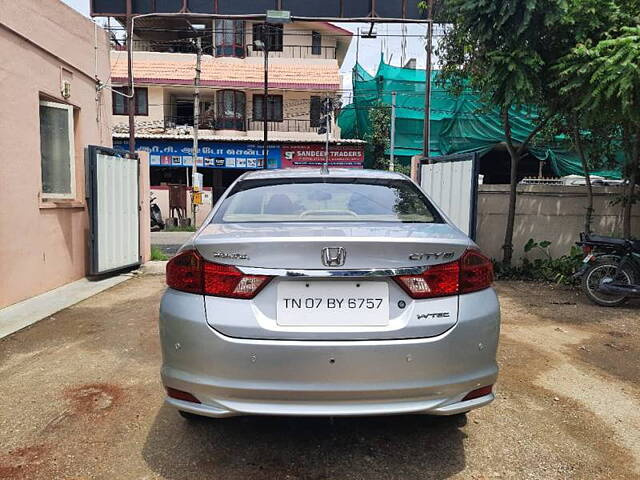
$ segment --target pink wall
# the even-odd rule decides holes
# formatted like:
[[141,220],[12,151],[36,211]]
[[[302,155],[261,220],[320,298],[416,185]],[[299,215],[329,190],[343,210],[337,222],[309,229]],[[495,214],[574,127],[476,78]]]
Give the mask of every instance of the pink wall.
[[[107,82],[110,69],[107,37],[101,29],[97,30],[97,64],[94,49],[96,32],[93,23],[57,0],[0,0],[0,104],[3,110],[0,119],[0,246],[0,308],[47,291],[83,277],[87,273],[88,253],[88,220],[84,183],[84,148],[91,144],[111,146],[111,94],[105,89],[97,97],[95,76]],[[75,167],[76,195],[74,200],[57,202],[45,201],[41,198],[41,169],[39,123],[39,102],[42,95],[59,102],[71,104],[75,110]],[[71,81],[71,95],[66,101],[61,95],[61,78]]]

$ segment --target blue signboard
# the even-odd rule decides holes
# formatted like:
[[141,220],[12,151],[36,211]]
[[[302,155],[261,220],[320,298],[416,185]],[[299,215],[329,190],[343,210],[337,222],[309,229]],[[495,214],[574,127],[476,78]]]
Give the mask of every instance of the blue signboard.
[[[263,169],[264,157],[263,145],[235,143],[200,141],[198,151],[198,168],[237,169]],[[149,152],[149,161],[151,166],[174,167],[186,167],[193,166],[193,146],[191,141],[170,140],[136,139],[136,150]],[[267,169],[279,169],[281,154],[280,146],[269,146]],[[128,149],[128,141],[123,139],[115,139],[114,148]]]

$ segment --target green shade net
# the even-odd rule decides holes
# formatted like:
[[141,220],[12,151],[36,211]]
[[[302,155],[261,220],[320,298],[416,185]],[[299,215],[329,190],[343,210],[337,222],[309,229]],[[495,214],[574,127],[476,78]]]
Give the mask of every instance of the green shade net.
[[[395,152],[397,156],[407,158],[422,154],[425,93],[425,71],[392,66],[381,60],[376,75],[372,76],[358,63],[353,69],[353,102],[342,109],[338,121],[343,138],[365,139],[371,128],[369,112],[381,103],[389,107],[392,102],[392,91],[397,93]],[[480,99],[478,95],[466,89],[460,96],[454,96],[437,83],[439,72],[435,70],[432,74],[433,83],[432,92],[430,153],[434,157],[453,154],[477,152],[483,155],[505,140],[501,117],[498,109],[489,109]],[[558,176],[583,175],[581,161],[577,154],[561,146],[557,145],[533,145],[529,151],[540,160],[547,161]],[[523,142],[534,128],[535,109],[514,109],[510,112],[514,142]],[[616,179],[621,178],[621,168],[610,170],[592,171],[593,175]]]

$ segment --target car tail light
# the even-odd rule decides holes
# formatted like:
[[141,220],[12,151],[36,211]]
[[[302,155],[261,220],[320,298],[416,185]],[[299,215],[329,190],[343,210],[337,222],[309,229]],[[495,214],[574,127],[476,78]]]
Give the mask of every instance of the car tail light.
[[460,293],[463,294],[479,291],[490,287],[494,279],[493,265],[490,259],[477,250],[467,250],[459,261],[460,265]]
[[174,289],[190,293],[202,293],[203,287],[202,265],[203,260],[196,250],[190,250],[180,253],[168,262],[166,270],[166,281],[168,286]]
[[254,298],[273,277],[254,275],[245,275],[234,266],[217,264],[204,260],[196,250],[190,250],[182,253],[172,259],[167,265],[166,276],[167,285],[173,289],[190,293],[231,298],[248,299]]
[[582,248],[582,250],[585,255],[589,255],[591,254],[593,250],[593,246],[589,245],[583,245]]
[[472,391],[465,396],[462,400],[463,401],[471,400],[474,399],[478,398],[491,394],[492,392],[493,385],[483,387]]
[[492,261],[477,250],[467,250],[458,261],[430,267],[423,273],[418,275],[395,276],[395,280],[412,298],[419,299],[442,297],[473,292],[489,288],[493,282],[493,266]]

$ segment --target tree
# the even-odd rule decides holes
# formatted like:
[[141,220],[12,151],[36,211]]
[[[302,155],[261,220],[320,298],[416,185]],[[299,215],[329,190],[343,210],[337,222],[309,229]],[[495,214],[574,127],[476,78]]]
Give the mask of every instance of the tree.
[[[510,265],[513,257],[513,236],[515,221],[519,161],[536,135],[543,129],[552,116],[551,112],[541,108],[531,109],[532,105],[541,106],[549,86],[548,80],[551,76],[551,70],[561,48],[554,26],[566,13],[566,3],[561,0],[452,0],[445,3],[443,14],[451,24],[439,46],[438,53],[442,66],[441,82],[454,92],[466,86],[478,92],[489,107],[500,110],[505,142],[511,161],[509,205],[505,232],[503,264]],[[525,138],[514,138],[511,117],[512,110],[530,108],[534,127]]]
[[591,172],[598,169],[605,169],[614,168],[618,151],[617,136],[617,130],[611,123],[606,114],[598,118],[585,116],[581,111],[570,108],[573,96],[567,105],[556,105],[557,114],[554,118],[540,134],[537,139],[543,145],[555,144],[576,152],[581,162],[587,191],[583,232],[592,233],[592,221],[595,210]]
[[617,134],[625,156],[624,175],[627,181],[622,201],[623,215],[623,234],[627,239],[631,234],[631,219],[632,207],[637,200],[636,185],[640,178],[638,170],[640,166],[640,29],[637,17],[628,16],[626,21],[637,22],[632,26],[624,26],[617,30],[611,31],[608,37],[591,46],[587,44],[578,45],[560,61],[561,94],[578,98],[577,109],[584,113],[585,117],[593,119],[606,114],[613,128],[617,128]]
[[368,160],[371,168],[381,170],[389,170],[389,160],[386,155],[386,151],[390,146],[391,122],[391,112],[389,107],[380,102],[370,108],[369,115],[371,126],[371,131],[366,135]]
[[618,130],[605,113],[600,117],[585,115],[580,112],[574,112],[568,116],[568,130],[573,146],[581,161],[587,188],[587,203],[585,217],[584,232],[592,233],[592,219],[595,212],[594,205],[593,185],[591,179],[591,171],[600,168],[605,168],[616,163],[617,145],[616,139]]
[[556,26],[556,36],[559,40],[561,59],[553,69],[554,79],[551,88],[543,99],[547,109],[555,112],[556,116],[546,130],[547,142],[561,138],[568,140],[571,149],[575,151],[580,158],[587,188],[587,203],[585,211],[584,231],[590,234],[594,209],[594,203],[591,173],[594,169],[615,163],[617,127],[607,111],[592,115],[582,107],[583,99],[590,94],[591,86],[587,84],[575,84],[571,95],[567,95],[562,89],[568,79],[563,73],[568,67],[563,61],[577,45],[592,45],[606,38],[612,30],[619,26],[623,15],[615,0],[569,0],[567,12]]

